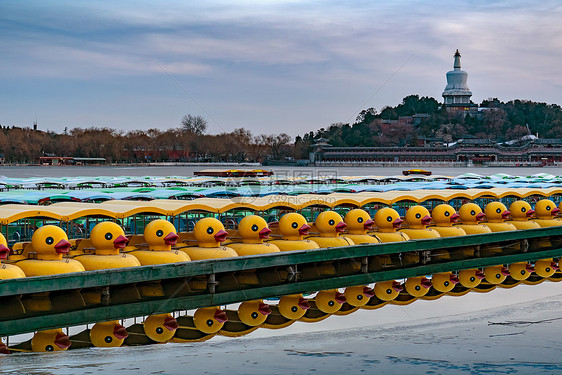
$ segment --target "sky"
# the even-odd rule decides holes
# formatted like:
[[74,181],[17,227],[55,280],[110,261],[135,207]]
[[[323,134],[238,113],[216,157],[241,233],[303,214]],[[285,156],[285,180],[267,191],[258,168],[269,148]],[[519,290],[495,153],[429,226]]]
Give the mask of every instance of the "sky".
[[469,73],[468,84],[476,103],[494,96],[501,100],[522,99],[562,104],[562,21],[562,2],[555,0],[531,1],[336,1],[283,1],[279,0],[199,1],[97,1],[1,0],[0,8],[0,125],[31,126],[36,118],[39,129],[60,132],[66,128],[109,127],[124,131],[155,128],[164,129],[179,127],[182,116],[189,114],[204,116],[209,124],[208,133],[229,132],[242,126],[255,134],[276,134],[284,132],[294,137],[339,122],[352,123],[362,109],[398,105],[405,96],[415,94],[442,99],[441,94],[446,84],[445,73],[452,69],[454,51],[458,48],[462,56],[462,68]]

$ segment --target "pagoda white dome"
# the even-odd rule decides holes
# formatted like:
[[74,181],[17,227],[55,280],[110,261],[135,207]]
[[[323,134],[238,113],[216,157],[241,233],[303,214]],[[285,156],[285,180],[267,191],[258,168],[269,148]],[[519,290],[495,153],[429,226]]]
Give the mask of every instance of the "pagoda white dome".
[[457,48],[454,58],[454,70],[447,72],[446,76],[447,80],[447,84],[444,91],[442,95],[443,97],[450,96],[471,96],[472,94],[467,84],[468,72],[461,70],[461,66],[460,59],[461,56]]

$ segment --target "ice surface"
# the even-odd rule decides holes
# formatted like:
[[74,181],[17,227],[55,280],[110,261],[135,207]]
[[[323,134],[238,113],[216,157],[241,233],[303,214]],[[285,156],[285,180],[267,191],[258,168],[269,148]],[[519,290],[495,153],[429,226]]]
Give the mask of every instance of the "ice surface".
[[512,289],[500,289],[486,294],[472,293],[462,297],[444,297],[435,301],[419,301],[407,306],[386,306],[377,310],[362,310],[347,316],[333,316],[320,323],[297,323],[285,329],[277,330],[260,329],[250,335],[239,338],[217,337],[202,343],[152,345],[144,347],[127,347],[107,349],[87,349],[45,354],[16,354],[0,357],[0,374],[95,374],[100,373],[141,374],[300,374],[304,373],[337,374],[375,373],[388,374],[562,374],[562,283],[545,282],[537,286],[519,286]]

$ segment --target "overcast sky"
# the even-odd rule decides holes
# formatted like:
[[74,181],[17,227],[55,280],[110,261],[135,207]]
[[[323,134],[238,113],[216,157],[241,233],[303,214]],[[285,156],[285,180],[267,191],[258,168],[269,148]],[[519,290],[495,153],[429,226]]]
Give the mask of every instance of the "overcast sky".
[[562,104],[562,6],[560,1],[371,1],[96,1],[21,1],[1,0],[0,8],[0,125],[31,126],[37,116],[40,129],[60,132],[66,127],[106,126],[122,130],[177,127],[184,114],[201,115],[209,121],[209,133],[217,133],[244,127],[257,134],[287,133],[293,136],[339,122],[353,122],[361,109],[397,105],[406,95],[432,96],[439,100],[446,83],[445,73],[452,68],[454,51],[458,48],[462,55],[462,67],[469,73],[468,84],[477,103],[491,96],[505,101],[518,98]]

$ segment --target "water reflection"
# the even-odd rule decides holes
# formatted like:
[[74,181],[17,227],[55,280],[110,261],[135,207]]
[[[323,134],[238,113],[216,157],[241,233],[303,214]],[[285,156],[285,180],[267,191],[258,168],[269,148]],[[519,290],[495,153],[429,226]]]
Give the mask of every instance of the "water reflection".
[[[562,320],[551,320],[562,315],[562,286],[558,283],[544,283],[539,286],[523,285],[513,289],[499,289],[487,294],[471,293],[461,298],[447,296],[435,301],[419,301],[407,306],[390,305],[374,311],[361,310],[348,316],[333,316],[321,322],[311,324],[299,322],[283,330],[260,330],[241,338],[226,338],[218,336],[207,342],[186,344],[173,344],[105,349],[84,349],[61,353],[35,354],[19,354],[1,357],[0,374],[53,374],[62,375],[80,373],[117,372],[127,374],[148,374],[223,373],[268,374],[313,372],[330,373],[352,373],[382,371],[386,374],[425,373],[561,373],[562,367],[558,349],[562,340],[552,332],[561,332]],[[487,323],[487,322],[539,322],[525,327]]]

